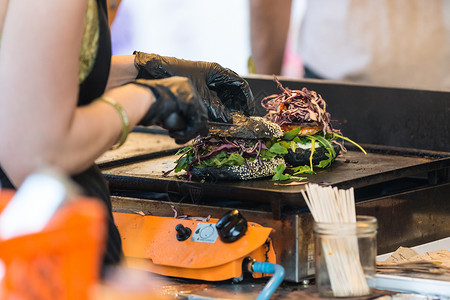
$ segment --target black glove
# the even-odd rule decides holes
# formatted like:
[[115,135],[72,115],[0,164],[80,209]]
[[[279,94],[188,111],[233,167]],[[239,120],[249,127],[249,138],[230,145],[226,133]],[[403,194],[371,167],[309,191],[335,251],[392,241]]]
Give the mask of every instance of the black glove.
[[230,110],[242,111],[247,116],[256,114],[256,109],[252,93],[247,82],[230,69],[224,68],[217,63],[184,60],[171,57],[165,57],[154,54],[149,54],[135,51],[135,65],[138,70],[138,74],[137,78],[154,79],[166,78],[173,76],[181,76],[190,78],[193,84],[204,101],[209,113],[210,120],[221,122],[232,122],[232,118],[230,114]]
[[155,101],[151,106],[139,124],[144,126],[157,125],[169,130],[169,135],[179,144],[183,144],[195,137],[199,135],[207,135],[208,131],[207,122],[207,111],[199,95],[189,79],[185,77],[174,76],[169,78],[149,80],[139,79],[132,83],[149,88],[155,96]]

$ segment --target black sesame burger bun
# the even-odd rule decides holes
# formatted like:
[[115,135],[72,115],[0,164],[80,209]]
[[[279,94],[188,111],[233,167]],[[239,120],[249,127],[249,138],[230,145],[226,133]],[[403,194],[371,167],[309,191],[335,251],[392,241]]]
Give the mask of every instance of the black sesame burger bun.
[[[294,153],[291,149],[288,149],[288,153],[284,155],[285,162],[289,165],[294,167],[306,165],[310,165],[311,149],[296,148]],[[312,161],[313,165],[318,165],[321,161],[329,159],[327,155],[325,155],[329,153],[325,147],[315,147]],[[340,151],[340,146],[336,144],[332,144],[337,157]],[[336,160],[334,156],[333,161]]]
[[[297,147],[294,152],[292,149],[287,149],[288,153],[284,157],[287,164],[294,167],[305,165],[310,165],[311,148],[303,147]],[[310,124],[284,124],[280,126],[283,129],[284,133],[297,129],[299,137],[310,136],[317,134],[322,135],[323,127],[314,122]],[[315,144],[313,157],[312,158],[312,165],[318,165],[321,161],[330,159],[327,155],[330,151],[324,147],[317,142]],[[329,144],[333,147],[335,154],[332,160],[333,162],[335,158],[339,154],[341,147],[328,139]]]
[[233,166],[215,167],[193,168],[191,172],[193,176],[198,179],[210,181],[234,181],[247,180],[268,177],[273,175],[273,171],[279,164],[284,163],[284,159],[279,157],[268,160],[262,160],[262,165],[257,160],[248,163],[248,165]]

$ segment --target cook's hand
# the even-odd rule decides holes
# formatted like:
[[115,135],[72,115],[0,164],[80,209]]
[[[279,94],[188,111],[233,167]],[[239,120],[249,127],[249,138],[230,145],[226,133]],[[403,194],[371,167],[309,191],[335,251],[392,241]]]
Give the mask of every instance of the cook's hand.
[[201,98],[189,79],[185,77],[174,76],[169,78],[148,80],[143,79],[139,79],[132,83],[150,88],[155,97],[155,101],[151,106],[139,124],[144,126],[157,125],[169,130],[169,135],[179,144],[183,144],[200,134],[205,136],[208,132],[207,121],[208,118],[206,109]]
[[229,110],[236,110],[241,111],[247,115],[255,115],[256,111],[253,95],[247,82],[233,71],[229,69],[224,68],[217,63],[184,60],[171,57],[167,57],[135,51],[135,65],[138,70],[138,74],[137,78],[156,79],[174,76],[182,76],[190,78],[195,87],[205,103],[209,113],[209,120],[223,122],[233,122]]

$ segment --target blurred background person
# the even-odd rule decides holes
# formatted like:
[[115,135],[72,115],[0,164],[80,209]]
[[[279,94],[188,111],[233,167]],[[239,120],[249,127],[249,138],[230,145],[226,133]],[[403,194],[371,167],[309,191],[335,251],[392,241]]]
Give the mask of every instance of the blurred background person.
[[[240,0],[216,1],[202,0],[121,0],[114,22],[111,24],[112,50],[114,55],[129,54],[138,49],[145,52],[158,53],[163,53],[168,56],[192,60],[213,61],[229,68],[241,75],[247,74],[247,61],[250,55],[248,2]],[[113,4],[119,0],[109,0]]]
[[[318,78],[380,85],[430,89],[450,89],[450,0],[316,0],[312,1],[304,0],[250,0],[251,54],[257,74],[283,74],[283,64],[291,69],[291,74],[308,78]],[[290,63],[302,69],[293,73]]]

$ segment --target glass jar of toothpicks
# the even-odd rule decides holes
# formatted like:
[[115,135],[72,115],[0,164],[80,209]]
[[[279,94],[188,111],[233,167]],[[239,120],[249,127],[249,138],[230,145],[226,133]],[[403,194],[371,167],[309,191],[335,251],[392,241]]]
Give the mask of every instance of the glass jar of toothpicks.
[[306,191],[302,193],[314,219],[313,229],[315,238],[315,255],[316,283],[319,295],[323,297],[352,297],[363,296],[371,294],[375,279],[377,246],[376,242],[377,226],[377,218],[370,216],[357,216],[355,212],[355,203],[353,189],[344,190],[329,186],[320,186],[316,184],[305,185]]

